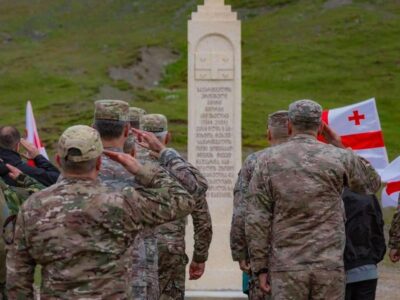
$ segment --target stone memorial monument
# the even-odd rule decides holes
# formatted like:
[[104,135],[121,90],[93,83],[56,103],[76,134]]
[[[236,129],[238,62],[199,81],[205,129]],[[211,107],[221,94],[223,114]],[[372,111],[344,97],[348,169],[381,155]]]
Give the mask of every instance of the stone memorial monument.
[[[233,189],[238,172],[241,166],[241,53],[241,25],[236,13],[231,11],[231,7],[224,4],[224,0],[205,0],[204,5],[198,7],[198,11],[192,14],[188,30],[188,74],[189,126],[188,149],[189,161],[201,170],[208,180],[209,186],[207,196],[213,223],[214,235],[204,277],[197,281],[187,281],[187,290],[241,290],[241,273],[237,264],[232,262],[229,244],[229,237],[233,203]],[[193,232],[190,225],[187,231],[187,253],[191,254],[193,242]]]

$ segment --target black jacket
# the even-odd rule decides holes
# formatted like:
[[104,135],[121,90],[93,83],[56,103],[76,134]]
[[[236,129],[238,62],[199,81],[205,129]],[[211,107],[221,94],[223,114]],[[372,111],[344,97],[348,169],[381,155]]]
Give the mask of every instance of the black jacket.
[[386,246],[384,234],[384,224],[381,207],[375,195],[369,195],[367,196],[354,193],[346,188],[342,196],[345,207],[347,221],[346,222],[346,245],[344,255],[345,270],[349,270],[367,264],[377,264],[383,259],[386,251]]
[[[60,174],[57,168],[51,164],[51,162],[41,155],[39,155],[34,159],[35,167],[30,166],[22,160],[20,155],[16,152],[8,149],[0,148],[0,159],[2,159],[5,165],[7,163],[14,166],[20,170],[25,174],[35,179],[41,183],[46,186],[50,186],[56,182]],[[0,167],[1,174],[0,175],[7,184],[15,186],[16,182],[7,175],[8,172],[4,172],[4,168]]]

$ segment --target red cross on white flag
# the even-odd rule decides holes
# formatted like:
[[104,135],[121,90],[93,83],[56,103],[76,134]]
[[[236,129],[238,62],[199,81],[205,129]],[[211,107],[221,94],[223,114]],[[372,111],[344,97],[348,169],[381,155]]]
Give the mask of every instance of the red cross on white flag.
[[380,174],[383,182],[387,183],[386,187],[382,191],[382,206],[385,207],[390,207],[388,206],[396,207],[400,205],[399,201],[400,189],[400,157],[390,163]]
[[388,164],[388,158],[385,146],[379,118],[375,98],[340,108],[323,111],[323,119],[335,132],[341,136],[343,145],[351,148],[359,155],[367,159],[374,167],[378,171],[385,169]]

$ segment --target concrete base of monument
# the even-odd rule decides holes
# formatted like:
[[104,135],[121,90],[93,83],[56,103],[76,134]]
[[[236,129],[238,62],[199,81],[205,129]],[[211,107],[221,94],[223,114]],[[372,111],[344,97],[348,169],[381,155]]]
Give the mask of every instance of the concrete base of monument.
[[204,299],[211,300],[220,300],[225,299],[234,300],[247,299],[247,296],[245,295],[240,291],[186,291],[185,294],[185,299],[196,300],[200,300]]

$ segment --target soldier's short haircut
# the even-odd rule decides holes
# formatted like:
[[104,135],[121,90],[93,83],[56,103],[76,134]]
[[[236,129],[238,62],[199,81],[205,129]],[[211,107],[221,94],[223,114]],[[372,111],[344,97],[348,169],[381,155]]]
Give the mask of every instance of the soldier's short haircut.
[[319,128],[321,123],[315,122],[292,122],[292,126],[299,132],[307,132],[311,131],[314,132],[318,131]]
[[289,137],[288,130],[288,121],[289,117],[288,115],[288,111],[278,111],[274,113],[273,113],[268,116],[268,128],[272,135],[274,139],[279,139],[277,140],[286,139]]
[[10,150],[14,150],[18,147],[17,146],[21,139],[21,137],[20,133],[17,128],[16,128],[12,126],[5,126],[0,128],[0,147]]
[[65,171],[69,173],[78,174],[83,174],[88,173],[94,170],[96,166],[96,164],[97,158],[86,161],[80,162],[76,162],[69,160],[68,161],[68,157],[73,156],[81,156],[82,154],[80,150],[76,148],[72,148],[68,150],[68,156],[65,158],[61,158],[61,168]]
[[123,134],[124,128],[127,123],[127,122],[123,121],[107,120],[95,120],[94,128],[95,126],[95,128],[99,133],[102,139],[109,140],[115,139],[120,137]]

